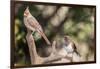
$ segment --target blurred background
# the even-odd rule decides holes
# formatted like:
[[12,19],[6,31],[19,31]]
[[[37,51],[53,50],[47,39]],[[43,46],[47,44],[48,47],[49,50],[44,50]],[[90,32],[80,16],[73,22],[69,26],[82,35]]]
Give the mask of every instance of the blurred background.
[[[14,11],[15,17],[14,23],[15,25],[15,44],[14,49],[15,47],[14,56],[15,66],[24,65],[29,65],[31,64],[30,60],[30,56],[28,47],[26,39],[27,30],[23,22],[23,15],[25,10],[28,5],[31,13],[38,21],[42,27],[47,37],[50,41],[52,44],[53,40],[59,41],[58,42],[59,44],[62,40],[62,36],[63,37],[66,35],[70,36],[74,41],[77,46],[78,50],[78,52],[83,56],[82,61],[86,61],[86,62],[90,61],[94,61],[95,51],[95,8],[91,7],[79,6],[70,6],[52,5],[46,5],[48,4],[42,5],[37,5],[33,3],[28,3],[25,2],[21,3],[16,3],[15,6],[15,13]],[[34,32],[33,33],[33,37],[34,35],[37,50],[39,55],[43,57],[45,57],[49,56],[50,52],[51,52],[51,48],[48,46],[47,45],[44,40],[38,33]],[[47,51],[49,52],[46,52]]]

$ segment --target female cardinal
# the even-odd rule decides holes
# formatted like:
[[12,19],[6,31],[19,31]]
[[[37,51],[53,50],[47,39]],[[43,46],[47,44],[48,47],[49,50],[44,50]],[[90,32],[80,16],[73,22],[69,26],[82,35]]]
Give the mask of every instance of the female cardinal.
[[40,24],[39,23],[35,18],[35,17],[32,16],[30,12],[28,6],[24,12],[24,23],[28,30],[35,31],[39,33],[45,40],[48,45],[51,45],[50,41],[48,40],[46,36],[43,32],[43,30]]

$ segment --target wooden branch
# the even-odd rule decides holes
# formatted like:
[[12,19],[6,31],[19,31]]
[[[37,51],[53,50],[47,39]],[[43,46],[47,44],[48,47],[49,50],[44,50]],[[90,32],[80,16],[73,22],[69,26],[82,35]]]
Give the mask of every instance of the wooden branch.
[[36,47],[34,39],[32,35],[32,32],[29,30],[27,30],[26,40],[27,40],[28,45],[30,54],[31,62],[32,66],[34,64],[41,64],[43,59],[42,57],[41,59],[40,55],[39,57],[36,50]]
[[[32,32],[29,30],[27,30],[27,32],[26,39],[28,44],[30,56],[31,60],[31,64],[34,64],[35,60],[37,56],[36,52],[37,54],[35,47],[34,38],[33,40]],[[33,48],[33,46],[34,46],[34,47]],[[35,56],[34,57],[34,55],[35,55]]]
[[57,61],[61,60],[61,59],[66,57],[64,56],[62,56],[57,53],[56,49],[55,45],[56,47],[56,41],[53,41],[52,46],[52,51],[50,55],[51,56],[45,57],[41,57],[37,54],[36,47],[34,39],[32,35],[32,32],[29,30],[27,30],[27,32],[26,39],[28,44],[29,50],[31,61],[31,63],[32,65],[37,64],[44,64]]

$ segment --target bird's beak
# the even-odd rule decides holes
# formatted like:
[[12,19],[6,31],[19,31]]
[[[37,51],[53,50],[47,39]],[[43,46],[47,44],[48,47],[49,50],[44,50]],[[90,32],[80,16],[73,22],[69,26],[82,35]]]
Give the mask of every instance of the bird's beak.
[[29,7],[27,7],[24,13],[24,16],[27,17],[29,13]]
[[24,13],[24,16],[27,17],[27,15],[28,14]]

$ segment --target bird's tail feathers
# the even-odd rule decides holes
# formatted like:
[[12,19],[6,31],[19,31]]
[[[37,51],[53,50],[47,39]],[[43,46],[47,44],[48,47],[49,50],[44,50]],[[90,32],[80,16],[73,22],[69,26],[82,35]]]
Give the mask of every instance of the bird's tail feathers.
[[51,45],[50,41],[48,39],[45,34],[41,31],[40,32],[41,34],[44,39],[48,45]]
[[76,51],[75,51],[77,55],[79,55],[81,57],[80,53],[79,53]]

